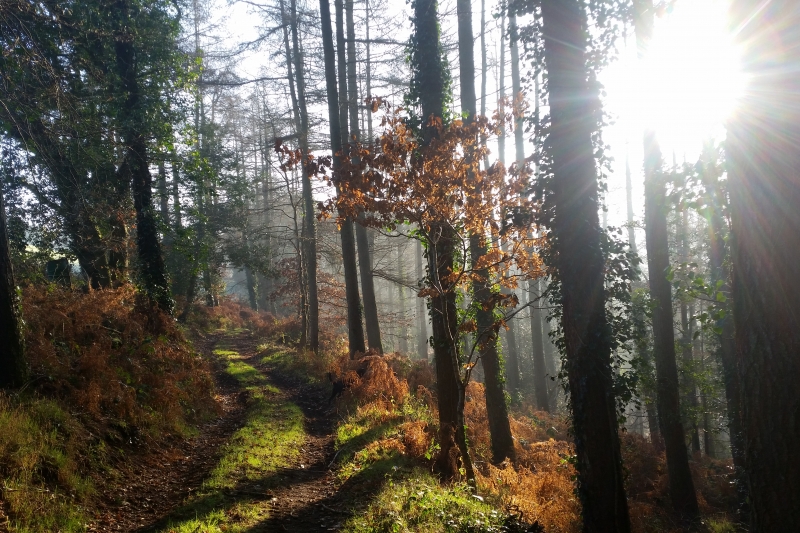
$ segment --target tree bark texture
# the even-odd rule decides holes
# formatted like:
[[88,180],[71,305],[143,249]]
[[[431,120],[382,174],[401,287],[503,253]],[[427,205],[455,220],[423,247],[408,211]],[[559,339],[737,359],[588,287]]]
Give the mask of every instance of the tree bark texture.
[[[741,416],[741,389],[736,364],[736,351],[734,325],[734,319],[728,302],[727,314],[717,322],[719,347],[718,351],[723,370],[723,376],[725,387],[728,424],[731,450],[741,502],[746,502],[745,458]],[[714,169],[705,168],[701,176],[705,185],[709,203],[709,211],[707,215],[709,223],[709,260],[711,272],[711,279],[714,286],[721,281],[720,291],[724,294],[731,294],[730,278],[731,274],[729,267],[725,265],[726,251],[726,237],[730,233],[723,215],[727,201],[719,183],[719,177]]]
[[558,252],[557,267],[561,283],[563,312],[562,323],[564,330],[577,462],[579,493],[583,506],[583,531],[588,532],[629,532],[630,528],[627,502],[624,491],[621,455],[611,367],[611,331],[605,314],[604,263],[598,214],[599,194],[592,142],[594,108],[599,97],[589,86],[587,80],[586,47],[587,23],[582,1],[574,0],[543,0],[542,9],[545,61],[547,70],[551,113],[551,129],[548,141],[551,150],[555,209],[554,231]]
[[742,52],[742,68],[747,81],[741,104],[728,129],[729,182],[731,205],[733,283],[733,310],[737,366],[741,387],[741,414],[752,531],[757,533],[797,531],[800,525],[800,456],[797,451],[800,434],[800,285],[800,152],[800,101],[798,88],[800,4],[789,0],[777,0],[768,3],[751,0],[737,0],[732,3],[732,27],[737,29],[736,38]]
[[[364,218],[361,214],[357,219],[355,228],[358,247],[358,259],[364,309],[364,314],[367,336],[367,343],[370,349],[383,353],[382,343],[372,268],[372,259],[370,251],[367,228],[357,221]],[[351,141],[360,142],[360,129],[358,111],[357,60],[355,44],[355,27],[353,9],[353,0],[345,0],[347,39],[347,62],[346,62],[348,82],[347,107],[349,112]],[[370,74],[368,65],[367,77],[369,81]]]
[[[684,430],[680,417],[679,385],[676,360],[671,286],[666,276],[669,265],[667,214],[665,183],[659,173],[662,162],[662,157],[654,132],[647,130],[643,135],[645,186],[645,225],[650,291],[653,304],[653,333],[654,359],[656,370],[656,400],[658,421],[665,448],[670,486],[670,495],[674,510],[686,521],[695,521],[699,515],[698,505],[689,467]],[[637,0],[634,4],[634,20],[639,58],[645,57],[652,36],[654,15],[653,0]]]
[[[319,308],[317,278],[317,253],[314,202],[309,168],[304,161],[301,174],[303,209],[303,260],[306,291],[306,307],[307,321],[306,344],[312,351],[317,352],[319,347]],[[299,131],[300,147],[304,157],[308,157],[310,153],[308,141],[309,127],[305,86],[305,80],[303,58],[300,48],[296,0],[290,0],[290,24],[292,44],[292,52],[297,93],[297,107],[299,111],[300,127]]]
[[[699,399],[697,393],[697,386],[693,376],[694,366],[693,333],[693,324],[694,306],[685,298],[680,300],[679,309],[681,324],[681,358],[684,369],[683,384],[685,395],[683,399],[684,405],[684,410],[688,412],[687,423],[690,437],[692,453],[700,452],[699,426],[698,422],[699,410]],[[689,222],[687,209],[682,207],[678,224],[679,252],[679,261],[683,263],[690,263],[689,234]]]
[[685,442],[685,434],[680,415],[679,385],[676,359],[671,285],[667,278],[667,271],[669,267],[669,254],[666,193],[664,180],[659,171],[661,163],[661,154],[653,131],[646,131],[644,137],[645,169],[645,224],[650,293],[653,304],[653,336],[658,420],[665,447],[670,487],[670,494],[674,510],[685,520],[693,521],[700,515],[694,487],[688,463],[688,454]]
[[[428,340],[426,310],[425,299],[417,297],[417,304],[416,314],[417,326],[417,351],[418,357],[422,360],[427,360],[428,356]],[[423,279],[424,275],[422,256],[422,245],[418,240],[415,245],[416,276],[418,281]]]
[[[453,479],[459,476],[459,466],[455,458],[460,454],[469,478],[474,479],[467,449],[463,419],[464,390],[460,379],[458,346],[456,292],[441,284],[453,271],[456,236],[454,229],[446,223],[433,225],[428,231],[428,272],[431,286],[439,292],[432,297],[430,305],[433,347],[437,379],[440,432],[439,438],[441,447],[436,460],[435,468],[444,479]],[[433,117],[442,118],[444,111],[446,82],[439,34],[437,0],[416,0],[414,4],[414,16],[416,56],[420,106],[423,118],[423,141],[427,147],[436,142],[437,128],[428,126],[428,120]]]
[[25,359],[25,351],[21,309],[15,281],[11,259],[3,194],[0,189],[0,388],[8,388],[21,386],[27,378],[27,365]]
[[540,279],[528,281],[528,289],[530,305],[529,309],[532,345],[533,371],[534,391],[538,409],[549,412],[550,411],[548,390],[547,383],[547,372],[544,349],[544,341],[542,332],[541,301],[537,300],[541,295],[540,284]]

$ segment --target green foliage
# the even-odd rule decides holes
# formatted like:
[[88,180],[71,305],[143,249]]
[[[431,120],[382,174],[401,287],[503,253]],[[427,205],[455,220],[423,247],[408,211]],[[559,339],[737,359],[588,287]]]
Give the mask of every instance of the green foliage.
[[[624,422],[624,412],[627,405],[636,398],[636,391],[643,363],[638,358],[630,356],[636,346],[640,346],[645,330],[636,322],[641,304],[640,296],[636,298],[633,285],[640,277],[639,265],[642,260],[629,249],[622,237],[623,230],[619,228],[609,228],[603,235],[601,244],[606,261],[604,274],[605,280],[606,317],[608,324],[607,334],[612,353],[613,387],[619,417]],[[559,376],[565,391],[569,393],[568,380],[568,367],[566,363],[566,350],[561,319],[562,314],[561,295],[561,288],[556,268],[550,267],[551,280],[544,295],[551,303],[551,311],[547,318],[554,324],[549,334],[561,354],[562,364]],[[546,265],[554,265],[555,260],[552,239],[541,254]]]
[[[435,25],[435,35],[427,31],[419,31],[420,21],[413,15],[411,36],[406,49],[406,62],[409,66],[411,73],[411,79],[408,92],[404,96],[404,104],[409,114],[408,123],[420,137],[423,126],[427,123],[428,117],[422,115],[423,100],[432,97],[429,95],[442,95],[443,99],[439,102],[440,108],[435,111],[446,125],[453,119],[450,112],[452,101],[452,80],[446,54],[441,45],[441,29],[437,18]],[[435,47],[437,51],[438,65],[425,64],[421,59],[420,49]],[[422,0],[410,0],[411,10],[416,14],[418,3]],[[431,4],[436,7],[437,0],[432,0]]]

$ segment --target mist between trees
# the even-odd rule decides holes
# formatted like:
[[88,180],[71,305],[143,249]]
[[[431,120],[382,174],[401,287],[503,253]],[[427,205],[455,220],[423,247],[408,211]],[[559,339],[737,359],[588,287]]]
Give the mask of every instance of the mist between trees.
[[[791,531],[800,526],[800,462],[790,450],[800,436],[798,332],[800,222],[797,143],[800,109],[791,92],[799,13],[789,1],[734,0],[730,10],[750,81],[724,146],[708,142],[697,162],[664,161],[655,131],[647,129],[630,142],[643,143],[644,220],[636,220],[630,164],[626,172],[627,223],[617,229],[606,224],[609,158],[598,78],[623,38],[635,39],[641,60],[646,59],[655,21],[679,2],[543,0],[489,2],[414,0],[402,8],[386,0],[263,0],[243,3],[258,27],[255,39],[238,40],[221,2],[149,0],[5,1],[0,5],[0,171],[2,175],[0,246],[0,383],[17,388],[29,380],[18,287],[57,283],[78,291],[106,290],[133,283],[151,308],[186,323],[197,306],[216,307],[223,298],[238,298],[253,310],[299,321],[292,341],[315,353],[339,341],[352,357],[393,352],[430,363],[436,377],[439,449],[433,467],[443,480],[476,480],[463,414],[470,380],[484,383],[493,462],[515,461],[517,443],[507,417],[525,405],[569,419],[584,531],[630,531],[631,495],[626,493],[620,434],[635,434],[665,466],[669,513],[682,528],[700,528],[706,510],[696,496],[697,475],[724,468],[735,491],[725,503],[730,518],[757,531]],[[264,59],[257,75],[244,75],[239,63],[252,64],[254,55]]]

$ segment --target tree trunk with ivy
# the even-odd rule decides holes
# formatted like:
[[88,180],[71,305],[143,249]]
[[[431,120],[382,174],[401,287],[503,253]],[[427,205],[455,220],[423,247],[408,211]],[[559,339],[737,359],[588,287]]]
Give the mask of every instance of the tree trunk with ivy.
[[592,138],[596,125],[593,118],[600,96],[588,85],[586,49],[587,45],[587,21],[582,2],[575,0],[544,0],[541,9],[544,38],[544,53],[547,72],[551,113],[551,127],[548,142],[552,159],[552,186],[554,206],[553,237],[558,252],[556,265],[561,285],[562,321],[577,460],[578,490],[583,506],[583,531],[629,532],[630,524],[624,488],[618,424],[611,368],[611,332],[605,311],[604,265],[599,218],[599,191]]
[[[444,221],[427,228],[428,248],[427,252],[429,284],[435,292],[431,297],[430,307],[433,345],[437,382],[440,432],[439,437],[440,449],[435,464],[436,471],[445,479],[456,479],[459,475],[458,456],[462,460],[468,478],[474,479],[466,442],[465,429],[463,420],[464,390],[460,377],[460,362],[458,342],[456,294],[449,279],[453,271],[457,237],[454,228]],[[446,94],[449,83],[445,69],[445,61],[440,42],[437,0],[415,0],[413,4],[412,69],[412,91],[416,92],[422,115],[423,143],[428,150],[437,143],[438,129],[431,122],[442,121],[445,114]]]

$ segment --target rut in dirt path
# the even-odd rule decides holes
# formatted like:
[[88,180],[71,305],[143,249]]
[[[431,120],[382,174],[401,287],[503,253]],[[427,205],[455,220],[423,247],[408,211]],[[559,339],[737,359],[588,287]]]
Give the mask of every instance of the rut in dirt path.
[[[199,434],[192,438],[162,443],[145,450],[134,450],[135,454],[124,464],[118,466],[118,478],[105,484],[100,505],[94,520],[87,528],[89,532],[132,532],[141,530],[172,511],[196,491],[220,459],[221,448],[242,425],[245,408],[239,396],[242,389],[238,382],[220,369],[216,367],[214,376],[221,413],[217,418],[199,427]],[[213,335],[208,338],[195,340],[195,347],[207,357],[211,357],[213,349],[221,335]]]
[[[218,334],[195,340],[196,349],[219,362],[214,372],[223,412],[219,418],[201,427],[199,436],[153,450],[130,462],[121,471],[121,480],[107,484],[106,504],[89,531],[142,533],[151,532],[218,530],[210,526],[216,519],[210,518],[215,512],[226,525],[247,533],[282,531],[339,531],[347,519],[364,508],[377,488],[375,481],[357,482],[358,476],[343,484],[338,481],[332,466],[335,456],[334,447],[337,415],[328,402],[331,387],[307,382],[285,372],[259,352],[259,341],[247,331],[234,335]],[[305,433],[292,449],[298,452],[288,462],[280,461],[281,467],[268,469],[255,478],[244,470],[234,470],[229,485],[209,489],[212,472],[230,455],[229,447],[252,422],[252,387],[232,376],[222,353],[235,354],[234,359],[246,365],[262,384],[254,390],[264,392],[274,406],[292,408],[298,425],[302,425]],[[274,416],[255,420],[275,427],[282,426],[284,420]],[[247,460],[257,460],[257,453],[246,447],[239,459],[246,466]],[[276,346],[269,349],[280,352],[283,348]]]
[[290,468],[281,469],[278,473],[278,484],[272,488],[271,513],[267,520],[255,527],[251,531],[304,531],[337,530],[345,511],[330,506],[338,495],[336,478],[330,466],[334,456],[335,424],[334,415],[328,407],[326,391],[319,386],[303,383],[269,366],[261,366],[260,370],[280,389],[287,394],[287,398],[300,407],[303,413],[306,437],[295,464]]
[[[286,347],[270,344],[265,352],[258,340],[245,331],[234,336],[225,335],[209,338],[198,346],[204,353],[213,354],[237,368],[228,367],[225,375],[237,375],[241,392],[236,395],[238,402],[247,406],[240,429],[226,441],[219,442],[216,456],[226,472],[221,479],[218,474],[210,475],[214,466],[205,469],[204,480],[196,494],[189,495],[165,512],[153,515],[139,527],[129,530],[139,532],[198,531],[217,530],[217,525],[249,533],[279,531],[339,531],[345,521],[369,499],[366,492],[370,487],[350,482],[341,485],[332,469],[337,415],[328,401],[331,387],[308,382],[283,370],[269,355],[287,351]],[[269,444],[257,438],[244,445],[242,434],[270,434]],[[289,427],[303,428],[299,433],[287,433]],[[238,465],[231,468],[230,461]]]

